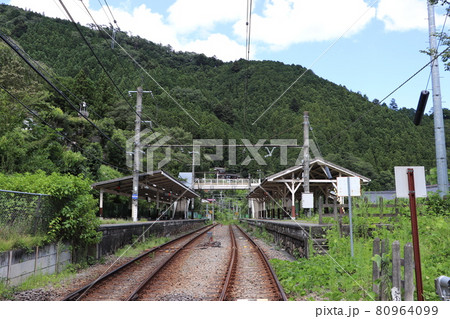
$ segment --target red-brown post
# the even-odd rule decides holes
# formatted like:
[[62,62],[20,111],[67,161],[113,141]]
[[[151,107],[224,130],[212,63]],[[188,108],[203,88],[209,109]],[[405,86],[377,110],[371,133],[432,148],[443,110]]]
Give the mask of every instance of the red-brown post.
[[420,257],[419,241],[418,228],[417,218],[416,203],[415,189],[414,182],[414,170],[410,168],[407,171],[408,178],[409,194],[409,202],[411,214],[411,221],[413,242],[414,256],[415,268],[415,272],[417,291],[417,301],[424,301],[423,292],[422,277]]

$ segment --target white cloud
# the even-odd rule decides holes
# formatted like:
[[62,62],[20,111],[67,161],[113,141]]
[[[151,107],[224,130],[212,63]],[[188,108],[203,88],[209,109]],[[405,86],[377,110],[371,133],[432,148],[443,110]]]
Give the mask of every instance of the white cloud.
[[[134,9],[132,13],[125,12],[121,9],[113,8],[112,11],[115,18],[119,21],[119,25],[122,30],[131,32],[134,35],[138,35],[156,43],[169,44],[174,47],[179,47],[179,42],[175,30],[163,22],[164,18],[161,14],[152,12],[150,8],[147,8],[145,4],[143,4]],[[99,11],[98,14],[100,15],[105,13]]]
[[203,40],[196,40],[182,46],[183,50],[188,51],[197,52],[201,52],[208,56],[215,56],[220,59],[224,61],[233,61],[242,58],[245,54],[245,47],[232,40],[226,36],[222,34],[211,34],[207,39]]
[[384,22],[386,30],[391,31],[405,31],[415,29],[426,29],[428,24],[427,17],[427,6],[426,1],[420,0],[380,0],[377,9],[377,18]]
[[[272,49],[283,49],[291,45],[296,43],[316,41],[324,41],[338,38],[345,33],[347,37],[362,30],[375,15],[375,10],[362,0],[343,0],[339,1],[331,0],[312,1],[308,0],[266,0],[264,4],[264,8],[261,15],[254,13],[252,17],[252,39],[259,42],[269,44]],[[236,35],[242,35],[242,26],[245,22],[241,21],[235,24],[234,29]]]
[[244,17],[245,16],[246,2],[241,0],[177,0],[168,10],[169,13],[168,20],[171,25],[178,33],[182,34],[191,33],[200,29],[212,30],[218,23],[222,23],[233,22]]
[[[427,2],[422,0],[380,0],[377,9],[377,18],[381,20],[385,25],[385,29],[388,31],[397,31],[422,30],[428,30],[428,19]],[[435,16],[436,26],[442,26],[445,16],[443,13],[443,7],[439,6],[435,6]]]

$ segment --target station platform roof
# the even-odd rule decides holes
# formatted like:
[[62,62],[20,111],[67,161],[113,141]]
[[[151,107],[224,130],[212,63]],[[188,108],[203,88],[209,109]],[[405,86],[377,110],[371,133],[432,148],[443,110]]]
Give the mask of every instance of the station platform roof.
[[[185,198],[191,198],[200,197],[196,192],[186,186],[180,181],[171,176],[166,172],[161,170],[157,171],[149,172],[139,174],[139,189],[138,194],[140,199],[164,202],[168,203]],[[133,176],[128,176],[124,177],[100,182],[90,185],[95,189],[100,190],[106,193],[130,197],[132,197],[133,180]]]
[[[322,159],[315,159],[310,162],[310,172],[309,177],[310,189],[310,193],[319,192],[326,194],[329,189],[336,187],[337,177],[359,177],[361,181],[361,184],[366,184],[372,181],[368,178],[338,165]],[[300,187],[304,183],[303,174],[304,169],[303,165],[297,165],[272,175],[262,180],[261,184],[251,191],[247,197],[250,198],[266,198],[269,194],[274,198],[282,198],[289,194],[287,190],[292,183],[294,183]]]

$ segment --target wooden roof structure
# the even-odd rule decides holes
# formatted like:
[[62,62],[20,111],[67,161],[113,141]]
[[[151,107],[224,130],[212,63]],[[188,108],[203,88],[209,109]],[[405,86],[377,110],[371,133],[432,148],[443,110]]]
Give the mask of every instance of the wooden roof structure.
[[[139,174],[139,199],[158,201],[162,203],[170,203],[174,201],[186,198],[191,198],[200,197],[196,192],[186,186],[181,182],[162,170],[150,172]],[[105,181],[92,184],[92,187],[103,192],[118,195],[129,197],[132,197],[133,176],[128,176],[120,178]]]
[[[253,190],[249,193],[248,198],[260,199],[270,197],[277,199],[287,197],[289,193],[294,194],[300,194],[300,190],[304,182],[303,173],[304,169],[303,164],[294,166],[267,177]],[[310,193],[323,194],[327,196],[330,195],[330,190],[337,188],[337,177],[356,177],[360,178],[362,184],[370,183],[370,179],[364,176],[340,166],[320,158],[321,159],[315,159],[310,162],[310,172],[309,177]]]

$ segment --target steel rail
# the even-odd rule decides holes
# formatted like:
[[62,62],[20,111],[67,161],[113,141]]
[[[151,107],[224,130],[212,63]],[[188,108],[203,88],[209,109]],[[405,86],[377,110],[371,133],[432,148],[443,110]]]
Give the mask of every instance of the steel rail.
[[237,252],[236,242],[233,230],[232,231],[232,227],[230,224],[229,229],[231,240],[232,247],[231,248],[231,256],[230,261],[228,267],[227,273],[223,287],[221,293],[219,297],[219,301],[223,301],[225,300],[227,296],[227,292],[232,274],[236,269],[236,260],[237,262],[236,254],[237,256],[236,250]]
[[201,228],[188,233],[174,239],[158,246],[154,247],[149,250],[126,263],[105,274],[88,284],[71,293],[62,299],[62,301],[75,301],[82,297],[84,293],[101,282],[105,281],[108,278],[124,269],[139,260],[158,250],[163,248],[187,237],[199,231],[205,230],[205,232],[212,227],[208,225]]
[[288,300],[285,293],[283,288],[280,283],[273,269],[270,264],[268,259],[264,253],[256,243],[237,225],[236,226],[239,230],[250,242],[256,249],[259,255],[263,261],[275,284],[279,293],[281,302],[282,301],[286,301]]
[[181,252],[184,248],[190,244],[199,237],[205,233],[209,230],[215,227],[218,224],[214,224],[201,232],[179,248],[164,262],[162,263],[142,282],[141,283],[136,290],[132,292],[126,300],[129,301],[133,301],[138,299],[139,295],[139,294],[143,289],[151,280],[154,276],[160,272],[165,266],[167,266],[170,261]]

